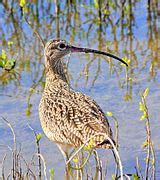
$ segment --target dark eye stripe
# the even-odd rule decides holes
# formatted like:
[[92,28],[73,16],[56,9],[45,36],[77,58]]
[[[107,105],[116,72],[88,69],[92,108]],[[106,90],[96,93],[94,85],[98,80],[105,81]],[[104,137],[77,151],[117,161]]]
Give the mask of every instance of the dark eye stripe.
[[54,47],[53,45],[51,48],[50,46],[50,50],[56,49],[55,45]]

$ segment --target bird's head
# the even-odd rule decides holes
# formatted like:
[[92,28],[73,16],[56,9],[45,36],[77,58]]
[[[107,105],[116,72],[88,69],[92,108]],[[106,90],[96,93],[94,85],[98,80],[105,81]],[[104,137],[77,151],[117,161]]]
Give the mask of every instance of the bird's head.
[[[53,61],[59,60],[60,59],[64,56],[70,53],[70,49],[68,47],[69,44],[64,40],[56,39],[58,40],[51,39],[53,40],[51,40],[46,43],[44,53],[46,60]],[[50,62],[53,63],[55,62]]]
[[75,52],[93,53],[100,54],[111,57],[115,59],[116,59],[121,62],[127,66],[129,65],[120,58],[112,54],[105,52],[104,52],[97,50],[86,48],[77,47],[73,46],[64,40],[58,39],[57,40],[53,39],[49,41],[48,41],[46,45],[45,44],[45,49],[44,56],[45,54],[46,63],[52,66],[53,65],[58,61],[64,56],[70,53]]

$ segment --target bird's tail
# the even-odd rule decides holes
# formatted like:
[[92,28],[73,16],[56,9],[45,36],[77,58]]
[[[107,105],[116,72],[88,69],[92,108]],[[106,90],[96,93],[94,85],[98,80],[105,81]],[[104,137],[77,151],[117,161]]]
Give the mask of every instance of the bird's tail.
[[[105,139],[104,141],[96,146],[96,148],[100,148],[109,149],[113,149],[113,147],[111,143],[108,139]],[[116,145],[115,140],[112,138],[110,138],[114,145]]]

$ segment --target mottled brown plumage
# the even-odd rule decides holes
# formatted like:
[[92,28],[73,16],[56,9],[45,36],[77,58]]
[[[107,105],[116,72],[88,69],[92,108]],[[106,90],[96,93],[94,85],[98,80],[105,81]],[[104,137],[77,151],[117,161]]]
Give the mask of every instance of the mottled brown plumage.
[[[67,153],[69,147],[79,147],[89,138],[94,135],[98,133],[103,133],[114,141],[112,136],[112,132],[107,119],[105,115],[95,101],[88,96],[83,94],[79,92],[75,92],[70,86],[67,81],[63,68],[62,57],[72,52],[82,52],[86,49],[77,48],[72,46],[63,40],[50,40],[46,45],[44,54],[45,58],[46,76],[46,82],[45,87],[42,98],[40,102],[39,108],[39,112],[41,124],[45,134],[51,140],[57,144],[64,153]],[[94,137],[93,141],[95,147],[100,148],[111,148],[111,144],[106,140],[105,136],[99,135]]]

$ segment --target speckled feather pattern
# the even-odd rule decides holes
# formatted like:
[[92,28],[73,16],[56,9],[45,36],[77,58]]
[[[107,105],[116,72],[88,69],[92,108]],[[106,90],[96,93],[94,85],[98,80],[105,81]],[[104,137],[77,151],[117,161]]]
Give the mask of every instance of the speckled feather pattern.
[[[54,54],[54,52],[49,52],[54,49],[53,47],[62,40],[53,41],[49,42],[45,52],[45,64],[47,65],[46,70],[46,83],[45,87],[39,107],[39,114],[42,127],[45,133],[48,138],[56,143],[68,146],[74,147],[78,147],[82,145],[87,139],[93,136],[98,133],[103,133],[108,136],[112,139],[112,132],[107,119],[105,115],[101,109],[94,100],[90,98],[90,97],[79,92],[75,92],[70,86],[67,81],[63,70],[63,66],[61,60],[59,59],[58,52]],[[111,145],[109,143],[101,145],[106,139],[103,135],[96,135],[93,140],[95,147],[102,148],[111,148]],[[47,53],[52,54],[52,58],[48,59]]]

